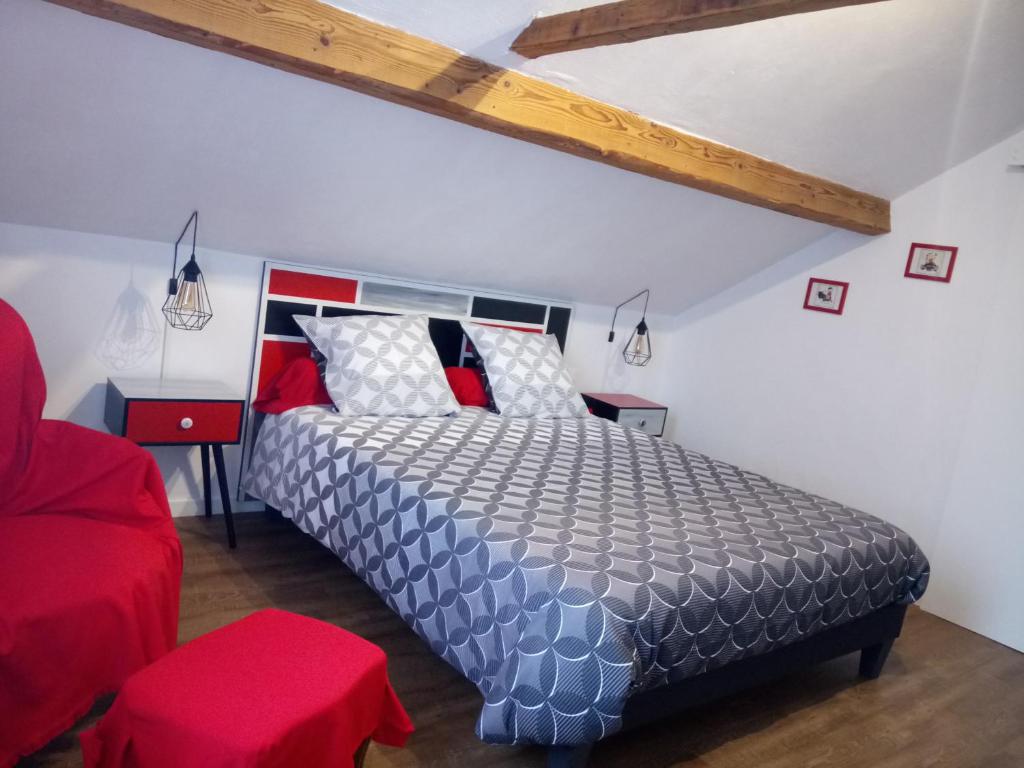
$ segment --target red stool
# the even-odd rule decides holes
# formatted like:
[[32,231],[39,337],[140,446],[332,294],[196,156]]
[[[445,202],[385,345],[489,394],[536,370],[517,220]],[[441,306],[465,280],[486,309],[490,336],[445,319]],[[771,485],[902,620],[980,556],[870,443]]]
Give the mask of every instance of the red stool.
[[96,727],[80,735],[85,766],[109,768],[229,768],[264,766],[306,768],[349,768],[362,757],[367,739],[401,747],[414,728],[388,682],[385,653],[374,645],[335,626],[278,610],[264,610],[185,644],[127,680],[111,708]]

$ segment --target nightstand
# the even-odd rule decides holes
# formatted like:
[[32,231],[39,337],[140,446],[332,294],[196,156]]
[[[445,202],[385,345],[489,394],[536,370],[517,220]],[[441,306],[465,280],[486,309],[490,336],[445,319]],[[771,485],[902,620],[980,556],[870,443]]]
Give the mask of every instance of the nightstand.
[[113,434],[125,437],[142,446],[199,446],[201,451],[204,509],[206,517],[212,516],[211,498],[210,451],[215,463],[229,545],[235,549],[236,541],[222,447],[241,442],[241,435],[245,401],[223,384],[211,381],[154,380],[110,378],[107,385],[105,423]]
[[642,430],[653,436],[663,436],[668,407],[632,395],[608,393],[583,393],[583,398],[595,415],[614,421],[622,425]]

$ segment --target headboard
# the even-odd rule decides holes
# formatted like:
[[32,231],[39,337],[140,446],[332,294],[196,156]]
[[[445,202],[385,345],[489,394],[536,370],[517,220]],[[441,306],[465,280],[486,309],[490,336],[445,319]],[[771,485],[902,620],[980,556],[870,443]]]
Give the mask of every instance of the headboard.
[[[533,298],[511,296],[460,287],[440,285],[268,261],[264,263],[259,310],[249,382],[249,402],[253,401],[262,387],[290,361],[309,354],[308,344],[292,317],[297,314],[327,317],[358,314],[424,314],[428,316],[431,336],[444,367],[471,365],[473,359],[459,321],[465,320],[531,332],[553,333],[564,351],[572,315],[572,305]],[[248,465],[250,451],[260,420],[249,409],[243,439],[243,467]]]

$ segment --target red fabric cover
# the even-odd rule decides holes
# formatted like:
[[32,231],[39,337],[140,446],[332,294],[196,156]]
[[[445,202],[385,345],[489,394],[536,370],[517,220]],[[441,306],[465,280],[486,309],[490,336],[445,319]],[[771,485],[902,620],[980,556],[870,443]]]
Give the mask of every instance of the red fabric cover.
[[265,339],[260,346],[259,355],[259,365],[257,385],[257,392],[262,391],[270,380],[280,373],[289,362],[296,359],[309,358],[311,354],[310,345],[306,340],[292,341]]
[[331,405],[332,401],[325,387],[316,363],[311,357],[307,356],[290,362],[262,388],[252,406],[254,411],[262,413],[281,413],[295,407],[310,405]]
[[97,695],[116,690],[129,675],[172,649],[176,643],[182,549],[171,520],[162,480],[151,456],[129,441],[66,423],[41,419],[46,387],[29,329],[11,307],[0,300],[0,494],[0,767],[38,749],[89,710]]
[[85,768],[180,768],[187,765],[208,768],[245,768],[264,765],[276,768],[351,768],[355,751],[366,738],[401,747],[414,728],[388,682],[385,653],[376,646],[331,624],[270,608],[191,641],[128,680],[100,724],[80,736]]
[[482,374],[477,368],[453,367],[446,367],[444,371],[452,391],[460,405],[485,407],[489,407],[489,400],[485,390]]

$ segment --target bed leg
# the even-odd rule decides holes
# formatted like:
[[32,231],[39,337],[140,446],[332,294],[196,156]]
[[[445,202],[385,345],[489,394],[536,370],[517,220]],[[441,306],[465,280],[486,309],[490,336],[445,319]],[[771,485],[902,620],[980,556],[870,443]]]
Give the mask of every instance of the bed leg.
[[548,751],[547,768],[583,768],[587,763],[593,744],[586,744],[573,747],[556,746],[550,747]]
[[861,652],[859,671],[860,676],[869,679],[874,679],[878,678],[884,665],[895,640],[895,638],[889,638],[881,643],[863,648]]

